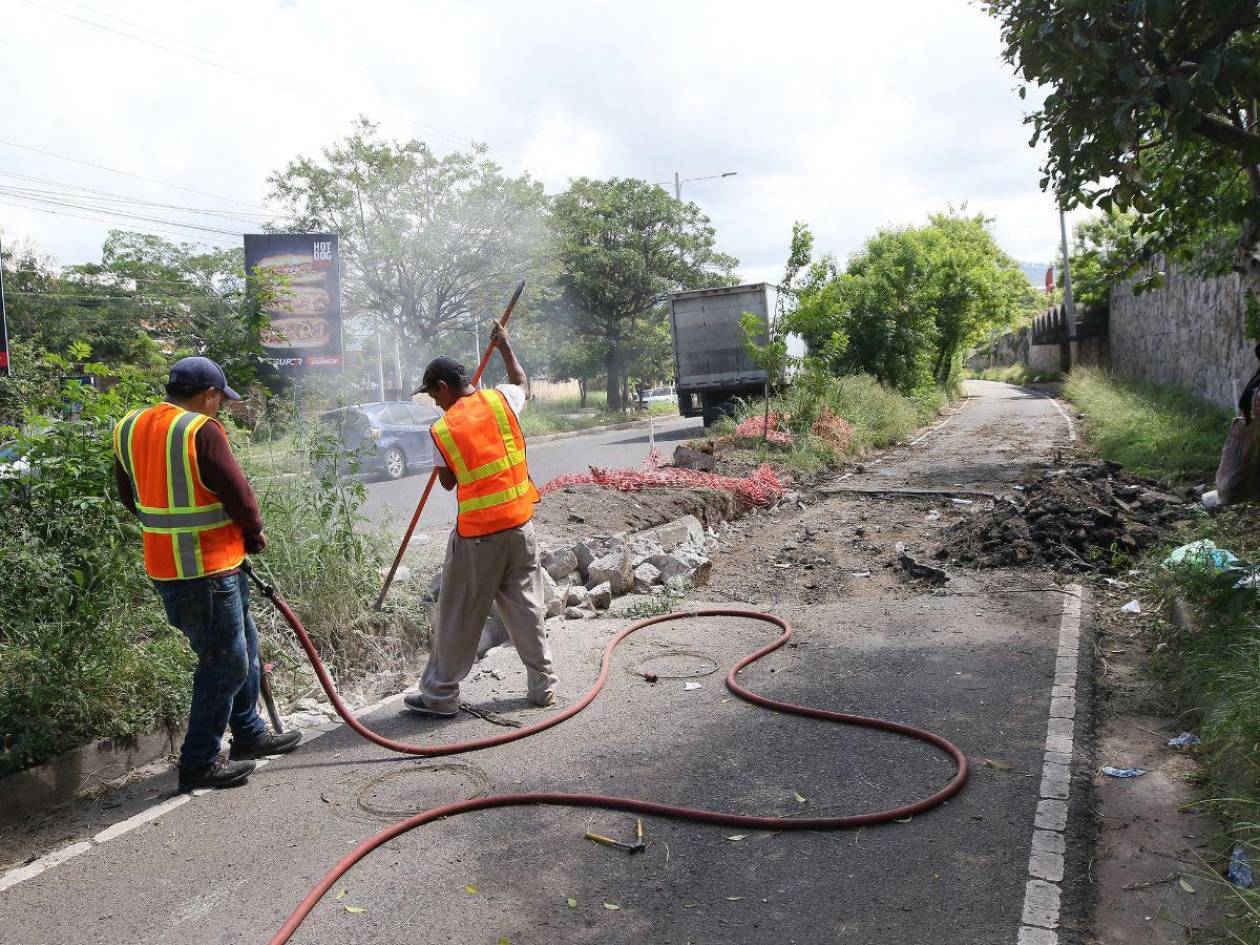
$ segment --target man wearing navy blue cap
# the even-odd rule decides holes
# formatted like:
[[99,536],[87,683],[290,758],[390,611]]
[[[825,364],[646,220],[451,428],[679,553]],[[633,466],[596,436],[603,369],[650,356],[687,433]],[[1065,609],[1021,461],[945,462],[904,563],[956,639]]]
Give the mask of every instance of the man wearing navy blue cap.
[[[145,568],[162,599],[169,621],[184,633],[197,657],[188,727],[180,752],[179,789],[230,787],[242,783],[255,768],[257,758],[292,751],[301,739],[300,732],[271,733],[256,710],[261,681],[257,629],[249,611],[248,582],[240,567],[247,553],[259,553],[267,546],[258,504],[215,416],[227,400],[239,400],[219,365],[204,356],[180,359],[170,370],[166,401],[128,415],[114,429],[115,473],[121,501],[139,519],[144,538]],[[229,726],[233,736],[228,760],[220,758],[221,740]]]

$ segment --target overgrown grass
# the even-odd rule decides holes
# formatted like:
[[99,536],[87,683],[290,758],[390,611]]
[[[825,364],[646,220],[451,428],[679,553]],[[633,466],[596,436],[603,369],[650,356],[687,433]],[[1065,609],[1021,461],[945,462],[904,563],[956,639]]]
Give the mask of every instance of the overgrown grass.
[[[771,410],[785,418],[795,440],[791,447],[769,447],[766,451],[773,450],[775,460],[797,474],[808,475],[836,466],[846,458],[905,439],[912,432],[932,420],[944,405],[959,395],[959,385],[929,388],[908,397],[881,384],[869,375],[834,376],[820,368],[812,367],[796,377],[791,386],[771,402]],[[815,423],[826,411],[848,422],[853,429],[845,448],[811,433]],[[762,416],[765,402],[749,401],[737,412],[738,420]],[[732,432],[737,421],[724,419],[714,430],[720,435]]]
[[970,378],[994,381],[1017,385],[1057,382],[1062,380],[1062,373],[1058,371],[1039,369],[1034,369],[1024,364],[1017,364],[1012,366],[997,368],[989,368],[978,371],[968,370],[964,374]]
[[1208,479],[1215,470],[1231,417],[1223,410],[1176,389],[1117,377],[1096,369],[1080,369],[1069,375],[1064,393],[1085,414],[1087,435],[1102,457],[1119,463],[1132,471],[1168,482]]

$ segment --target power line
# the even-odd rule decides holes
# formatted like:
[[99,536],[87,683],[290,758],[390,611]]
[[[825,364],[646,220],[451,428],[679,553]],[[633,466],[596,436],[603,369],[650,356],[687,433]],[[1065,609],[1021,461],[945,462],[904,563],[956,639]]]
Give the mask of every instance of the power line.
[[[93,222],[111,224],[117,222],[97,216],[87,216],[80,214],[0,200],[1,205],[48,214],[75,218]],[[161,227],[140,227],[132,226],[131,230],[162,236],[177,236],[188,239],[188,233]],[[206,243],[222,248],[236,248],[225,244],[220,240],[205,240]]]
[[176,211],[218,216],[249,223],[266,222],[275,218],[276,214],[271,213],[213,209],[170,204],[93,188],[66,181],[24,174],[12,171],[0,170],[0,176],[33,183],[41,183],[63,188],[81,195],[97,195],[104,200],[129,203],[156,209],[167,209]]
[[81,204],[62,198],[34,196],[0,186],[0,194],[20,200],[77,210],[82,210],[122,220],[135,220],[204,233],[239,237],[243,236],[243,232],[204,226],[198,224],[186,223],[161,217],[155,217]]
[[190,193],[257,210],[268,212],[266,208],[259,205],[245,202],[169,182],[69,156],[48,150],[3,139],[0,139],[0,145],[11,147],[112,173]]

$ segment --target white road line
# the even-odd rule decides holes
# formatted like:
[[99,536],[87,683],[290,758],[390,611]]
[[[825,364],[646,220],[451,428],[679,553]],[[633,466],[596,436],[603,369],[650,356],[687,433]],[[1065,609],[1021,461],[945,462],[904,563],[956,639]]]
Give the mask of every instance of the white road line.
[[97,844],[101,844],[120,836],[141,825],[153,820],[191,800],[192,794],[180,794],[163,802],[146,809],[97,833],[92,839]]
[[1082,603],[1082,587],[1074,584],[1066,586],[1058,643],[1038,802],[1032,835],[1026,887],[1017,945],[1057,945],[1066,844],[1064,833],[1067,826],[1071,785],[1071,764],[1074,752],[1074,720],[1077,713],[1076,699]]
[[1063,410],[1057,399],[1034,389],[1025,387],[1021,388],[1028,391],[1050,401],[1066,422],[1068,427],[1069,440],[1074,442],[1077,438],[1075,424],[1071,417]]
[[940,423],[931,428],[909,443],[908,445],[912,446],[917,444],[926,438],[939,430],[949,423],[963,411],[973,398],[969,395],[964,397],[963,402],[957,411],[949,416]]
[[[0,892],[34,877],[55,866],[96,846],[125,835],[136,828],[154,820],[196,798],[215,793],[213,789],[206,788],[180,794],[155,804],[98,832],[92,837],[46,855],[27,865],[12,869],[0,876]],[[360,710],[355,717],[365,716],[400,701],[406,693],[398,693],[386,697]],[[340,720],[333,724],[303,731],[303,745],[344,726]],[[258,760],[256,769],[261,768],[279,756],[268,756]]]
[[0,892],[22,882],[36,877],[46,870],[89,850],[94,844],[86,840],[75,843],[46,855],[24,866],[10,870],[0,877]]

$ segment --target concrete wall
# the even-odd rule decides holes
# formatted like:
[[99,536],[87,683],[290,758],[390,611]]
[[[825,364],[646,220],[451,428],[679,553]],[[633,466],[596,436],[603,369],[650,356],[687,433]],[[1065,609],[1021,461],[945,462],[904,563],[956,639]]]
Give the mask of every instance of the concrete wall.
[[1169,266],[1166,287],[1134,296],[1130,283],[1113,289],[1111,296],[1110,341],[1112,369],[1118,374],[1175,386],[1228,409],[1236,402],[1235,384],[1239,390],[1256,368],[1255,341],[1244,336],[1245,304],[1241,279],[1237,274],[1204,280],[1187,274],[1180,267]]

